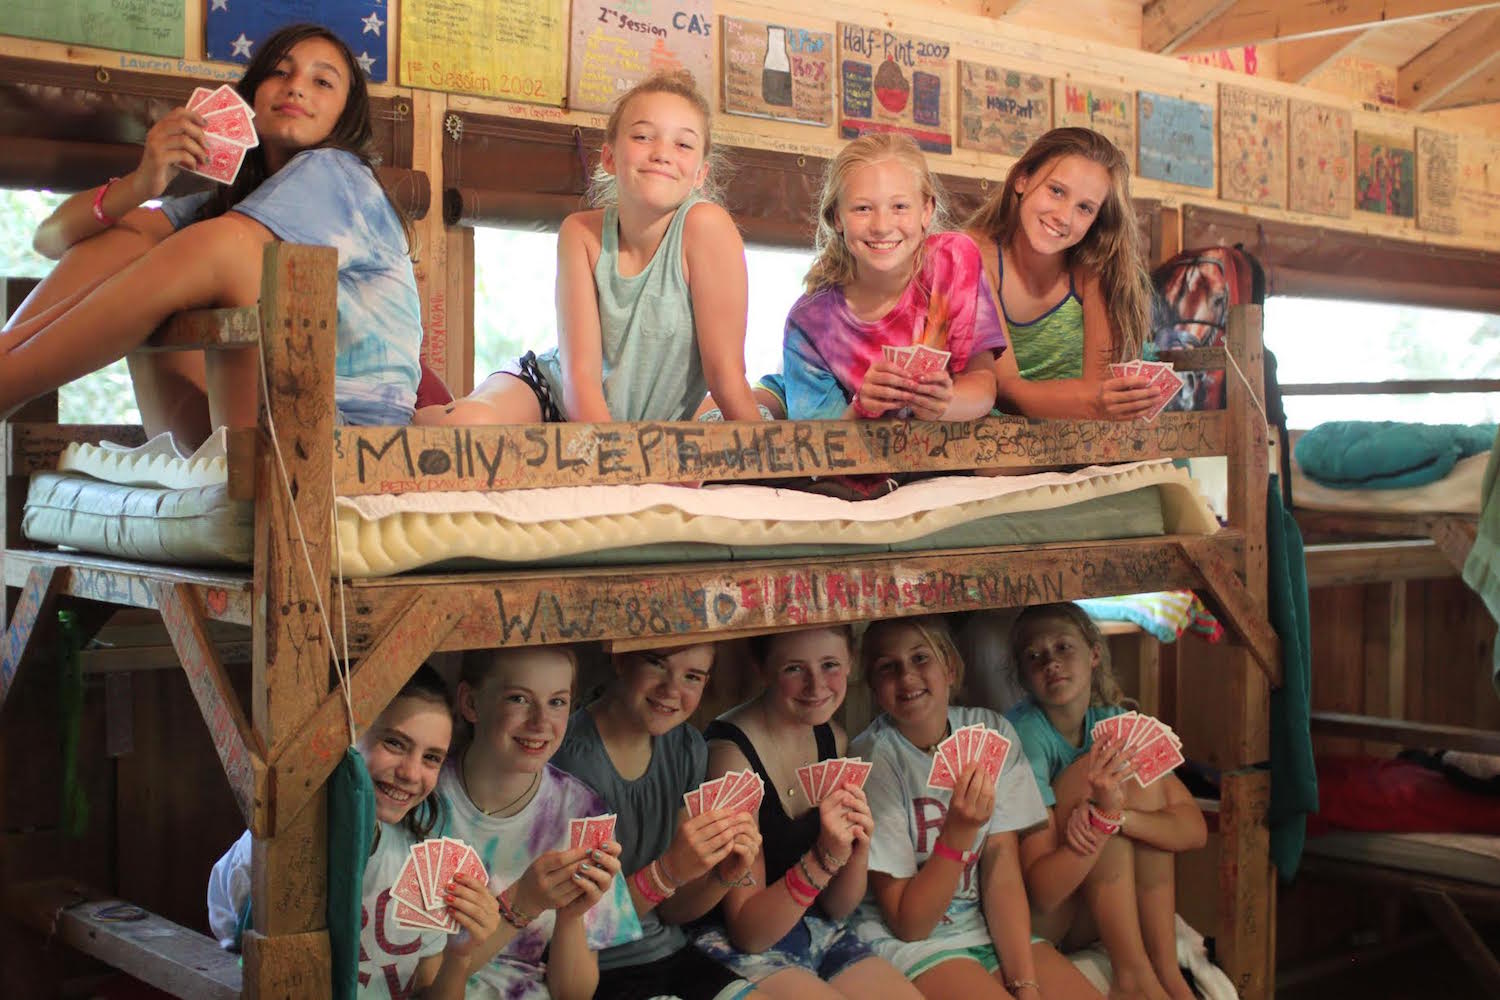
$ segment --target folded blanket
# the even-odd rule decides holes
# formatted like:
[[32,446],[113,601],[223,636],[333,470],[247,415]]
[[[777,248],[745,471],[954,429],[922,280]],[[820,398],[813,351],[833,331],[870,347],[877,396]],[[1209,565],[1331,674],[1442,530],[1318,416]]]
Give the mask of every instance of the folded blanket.
[[1463,457],[1488,451],[1496,430],[1496,425],[1426,424],[1385,421],[1334,421],[1318,425],[1300,437],[1293,454],[1305,476],[1331,489],[1399,488],[1420,486],[1444,478]]
[[1136,625],[1163,643],[1175,642],[1185,630],[1191,629],[1211,642],[1216,642],[1223,636],[1223,627],[1192,590],[1181,590],[1079,600],[1075,602],[1095,621],[1125,621]]

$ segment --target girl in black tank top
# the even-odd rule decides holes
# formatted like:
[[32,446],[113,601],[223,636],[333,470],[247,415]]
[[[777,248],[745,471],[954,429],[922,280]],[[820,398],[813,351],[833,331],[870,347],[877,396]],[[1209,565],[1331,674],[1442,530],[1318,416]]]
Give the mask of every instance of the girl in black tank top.
[[751,652],[766,678],[765,692],[710,724],[704,734],[710,741],[709,778],[750,766],[766,785],[758,816],[763,845],[751,869],[756,883],[730,889],[719,908],[723,926],[709,926],[696,942],[699,948],[756,984],[775,976],[775,993],[785,995],[794,990],[799,998],[878,997],[915,998],[919,995],[892,965],[874,956],[844,921],[865,896],[868,847],[874,824],[860,785],[817,790],[821,800],[814,804],[797,774],[799,767],[838,758],[846,738],[830,721],[844,699],[852,658],[852,636],[847,626],[773,634],[752,639]]

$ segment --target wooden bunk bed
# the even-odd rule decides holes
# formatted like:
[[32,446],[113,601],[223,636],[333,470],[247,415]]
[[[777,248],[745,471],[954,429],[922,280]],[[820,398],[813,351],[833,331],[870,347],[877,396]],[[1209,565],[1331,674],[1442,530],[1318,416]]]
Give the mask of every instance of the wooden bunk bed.
[[[597,640],[639,644],[692,634],[723,638],[780,626],[952,611],[1172,588],[1197,589],[1230,631],[1218,682],[1229,689],[1212,754],[1223,766],[1218,913],[1218,958],[1246,998],[1272,992],[1275,889],[1266,846],[1268,693],[1279,676],[1277,638],[1266,620],[1266,428],[1250,395],[1261,393],[1260,314],[1254,306],[1235,310],[1228,347],[1172,355],[1178,369],[1224,367],[1228,349],[1252,384],[1231,382],[1226,411],[1165,415],[1154,425],[989,418],[965,424],[859,423],[561,425],[468,429],[458,449],[452,429],[335,427],[332,378],[336,321],[334,251],[272,243],[267,248],[260,306],[179,314],[154,336],[147,349],[221,349],[259,343],[269,380],[258,427],[229,436],[229,493],[255,502],[255,555],[251,572],[184,569],[41,548],[19,537],[21,496],[28,473],[53,467],[68,441],[140,442],[141,430],[10,421],[4,431],[6,634],[0,650],[0,700],[13,689],[19,671],[45,671],[58,608],[73,608],[86,636],[118,606],[156,609],[164,621],[247,827],[254,832],[253,930],[244,936],[243,974],[197,934],[105,918],[94,891],[43,880],[46,862],[10,857],[5,870],[28,873],[5,888],[10,912],[43,931],[180,997],[325,996],[330,956],[324,920],[326,781],[348,741],[319,607],[326,608],[332,636],[348,636],[355,718],[366,725],[422,661],[437,650]],[[1169,535],[1108,541],[829,557],[811,570],[807,559],[470,572],[336,581],[332,519],[335,494],[784,477],[835,467],[846,473],[1099,463],[1227,454],[1230,468],[1229,526],[1210,536]],[[216,621],[249,626],[252,661],[248,707],[237,696],[208,628]],[[945,586],[959,560],[969,585]],[[783,594],[784,601],[749,601],[746,592]],[[844,587],[831,599],[834,578],[877,585]],[[271,446],[273,421],[286,481]],[[584,445],[600,462],[571,459]]]

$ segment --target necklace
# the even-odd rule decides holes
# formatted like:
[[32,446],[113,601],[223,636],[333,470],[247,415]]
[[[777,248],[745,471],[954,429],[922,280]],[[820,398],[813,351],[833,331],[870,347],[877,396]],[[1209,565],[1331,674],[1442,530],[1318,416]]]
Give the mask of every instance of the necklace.
[[951,733],[951,722],[945,724],[943,733],[938,740],[929,745],[916,747],[923,753],[929,755],[933,753],[937,746],[943,742]]
[[[768,749],[775,749],[775,761],[777,765],[784,763],[771,728],[769,712],[762,701],[760,708],[762,725],[770,739]],[[799,793],[794,771],[794,782],[786,788],[786,795],[788,800],[794,800]],[[763,760],[768,778],[772,776],[770,764]]]
[[[502,806],[492,809],[480,809],[485,815],[493,817],[505,813],[532,793],[539,782],[541,772],[539,771],[533,775],[533,779],[521,793]],[[469,784],[467,776],[467,753],[465,754],[462,765],[465,786],[467,791]]]

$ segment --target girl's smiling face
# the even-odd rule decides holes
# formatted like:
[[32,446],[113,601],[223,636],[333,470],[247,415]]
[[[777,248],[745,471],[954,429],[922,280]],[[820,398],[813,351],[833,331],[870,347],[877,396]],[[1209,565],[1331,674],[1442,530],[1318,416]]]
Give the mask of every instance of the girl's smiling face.
[[1093,673],[1100,663],[1100,650],[1091,646],[1081,631],[1071,622],[1055,618],[1044,618],[1029,625],[1020,647],[1020,656],[1016,668],[1023,685],[1040,706],[1057,708],[1087,706],[1091,697]]
[[701,644],[668,650],[657,650],[626,654],[617,661],[619,702],[636,726],[654,736],[664,734],[687,720],[699,706],[707,685],[714,662],[715,650],[713,644]]
[[767,681],[766,697],[768,706],[773,712],[808,726],[816,726],[827,722],[845,699],[852,657],[849,643],[842,629],[811,629],[778,636],[769,646],[763,667]]
[[700,111],[684,97],[669,92],[646,92],[631,98],[622,112],[617,134],[605,143],[601,155],[601,165],[606,172],[614,175],[622,201],[629,200],[663,212],[676,210],[707,177],[706,156],[707,126]]
[[920,180],[909,166],[892,157],[857,166],[848,173],[839,195],[835,228],[841,235],[855,261],[857,280],[908,279],[933,215],[934,205],[922,193]]
[[564,653],[542,646],[513,651],[477,688],[461,682],[459,692],[459,710],[475,727],[474,740],[469,752],[482,755],[488,764],[504,772],[538,773],[555,752],[565,733],[572,700],[574,665]]
[[268,153],[274,153],[284,160],[303,150],[315,147],[329,138],[344,111],[350,88],[349,74],[357,71],[346,64],[338,48],[324,38],[311,37],[292,46],[256,89],[254,94],[255,128]]
[[1022,230],[1035,253],[1049,255],[1063,252],[1083,241],[1111,190],[1110,174],[1104,166],[1078,155],[1065,155],[1042,165],[1031,175],[1016,178],[1015,189],[1020,194],[1019,217]]
[[443,703],[415,696],[395,698],[359,739],[358,745],[374,784],[376,815],[381,822],[396,824],[432,791],[447,754],[452,734],[452,717]]
[[[874,645],[866,654],[873,694],[879,707],[903,728],[946,718],[951,690],[957,679],[954,668],[932,645],[921,629],[911,625],[897,625],[883,628],[874,636]],[[867,633],[865,641],[870,642],[872,637]]]

